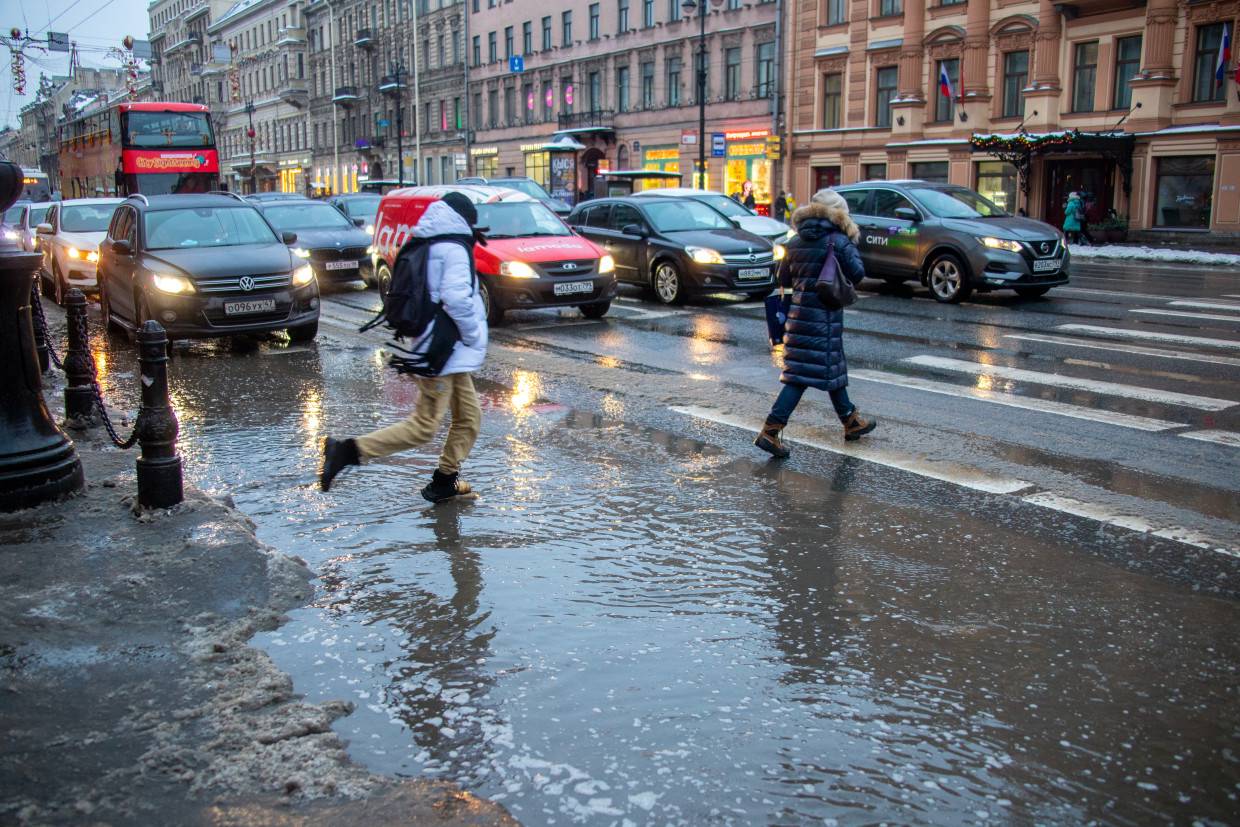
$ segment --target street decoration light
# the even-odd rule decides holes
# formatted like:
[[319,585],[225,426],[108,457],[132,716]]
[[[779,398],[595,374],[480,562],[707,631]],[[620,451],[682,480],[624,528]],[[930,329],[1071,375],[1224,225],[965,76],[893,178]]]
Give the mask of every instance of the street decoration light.
[[[698,165],[695,188],[706,189],[706,165],[705,140],[707,69],[706,46],[706,18],[708,13],[707,0],[682,0],[681,7],[686,17],[691,17],[696,10],[699,20],[699,39],[696,66],[697,95],[699,111],[698,156]],[[723,0],[710,0],[711,5],[720,6]]]
[[255,108],[252,99],[246,102],[245,110],[248,121],[248,125],[247,136],[249,141],[250,157],[250,180],[251,194],[257,193],[256,174],[255,140],[256,134],[253,123],[253,115]]

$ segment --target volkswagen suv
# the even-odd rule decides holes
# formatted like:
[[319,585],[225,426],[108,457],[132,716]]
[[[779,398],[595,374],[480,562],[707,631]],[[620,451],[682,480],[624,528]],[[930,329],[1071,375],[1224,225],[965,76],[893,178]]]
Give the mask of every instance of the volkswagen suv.
[[963,301],[975,291],[1011,289],[1024,298],[1037,297],[1069,281],[1070,256],[1062,234],[1046,222],[1010,215],[971,189],[955,185],[909,180],[905,181],[872,181],[835,187],[844,198],[861,233],[859,249],[868,275],[896,284],[915,279],[928,287],[934,299],[948,304]]

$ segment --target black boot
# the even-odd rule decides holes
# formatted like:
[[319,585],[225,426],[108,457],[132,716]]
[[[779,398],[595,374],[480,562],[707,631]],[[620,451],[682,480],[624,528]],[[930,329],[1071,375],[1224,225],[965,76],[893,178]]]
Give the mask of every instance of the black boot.
[[348,466],[360,464],[360,457],[354,439],[336,440],[329,437],[325,440],[323,463],[320,476],[321,490],[325,492],[329,491],[333,481],[338,474]]
[[468,482],[459,479],[459,474],[446,474],[436,468],[433,474],[431,482],[422,489],[421,493],[424,498],[433,504],[458,496],[471,493],[472,489]]

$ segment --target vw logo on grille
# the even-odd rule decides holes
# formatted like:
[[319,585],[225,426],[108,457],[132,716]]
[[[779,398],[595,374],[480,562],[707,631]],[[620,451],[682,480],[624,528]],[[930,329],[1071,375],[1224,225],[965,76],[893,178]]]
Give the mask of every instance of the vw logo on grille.
[[1042,241],[1039,246],[1040,251],[1044,254],[1048,253],[1050,250],[1050,242]]
[[255,283],[253,278],[249,276],[244,276],[239,279],[239,288],[245,292],[251,292],[255,287]]

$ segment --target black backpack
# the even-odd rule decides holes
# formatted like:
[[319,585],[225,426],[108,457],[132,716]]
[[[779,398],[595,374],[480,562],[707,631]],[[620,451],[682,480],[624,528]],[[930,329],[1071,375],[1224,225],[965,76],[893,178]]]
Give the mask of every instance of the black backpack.
[[473,238],[464,236],[438,236],[427,238],[416,238],[407,243],[397,256],[394,272],[379,314],[359,330],[363,333],[383,324],[392,330],[395,343],[409,339],[419,345],[429,325],[434,322],[430,338],[421,352],[392,343],[404,356],[392,354],[388,363],[399,372],[433,377],[440,373],[450,357],[460,336],[458,326],[440,303],[432,301],[427,279],[427,264],[433,243],[444,242],[459,244],[465,249],[470,262],[471,290],[476,290],[476,275],[473,256]]

